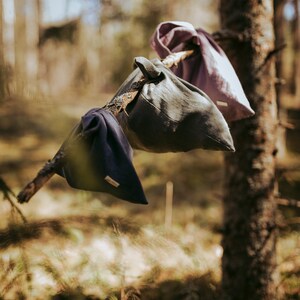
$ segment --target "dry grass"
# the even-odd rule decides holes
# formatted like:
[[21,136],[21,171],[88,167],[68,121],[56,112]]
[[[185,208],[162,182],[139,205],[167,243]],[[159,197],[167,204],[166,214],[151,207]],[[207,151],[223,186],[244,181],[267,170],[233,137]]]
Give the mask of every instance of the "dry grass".
[[[21,293],[27,299],[43,299],[56,295],[56,299],[74,299],[75,295],[81,299],[86,299],[82,295],[93,295],[103,299],[115,296],[124,299],[139,299],[136,294],[143,295],[143,299],[160,299],[153,296],[159,293],[166,296],[161,299],[176,299],[168,298],[171,294],[176,295],[182,299],[194,299],[187,296],[201,294],[207,299],[216,294],[219,264],[221,250],[217,243],[219,237],[215,237],[215,244],[211,240],[211,234],[208,230],[202,229],[192,223],[187,223],[184,228],[177,224],[169,231],[164,230],[163,225],[154,225],[150,223],[138,223],[132,216],[130,223],[125,217],[126,212],[118,209],[106,207],[104,213],[94,211],[94,214],[80,215],[59,216],[55,219],[46,219],[31,221],[26,224],[18,223],[9,223],[7,227],[0,232],[2,261],[2,276],[9,271],[10,276],[5,276],[5,280],[1,281],[0,288],[1,294],[4,299],[15,299]],[[28,275],[24,276],[25,264]],[[47,206],[52,205],[48,201]],[[69,207],[69,213],[73,208]]]
[[[109,206],[104,204],[108,199],[102,201],[93,194],[83,195],[73,192],[67,193],[44,189],[27,207],[22,208],[29,221],[25,224],[15,212],[11,215],[7,214],[10,208],[7,202],[1,202],[2,217],[0,235],[1,268],[0,273],[0,294],[3,299],[151,299],[219,299],[220,260],[223,249],[219,246],[220,234],[213,228],[220,228],[220,204],[204,207],[175,205],[172,229],[165,230],[161,208],[150,207],[143,218],[137,215],[137,210],[131,211],[132,204],[117,202]],[[299,244],[299,234],[294,230],[287,230],[280,239],[278,245],[279,270],[283,276],[280,284],[290,296],[285,299],[297,299],[300,261]],[[41,207],[45,212],[41,215]],[[206,222],[206,226],[200,225]],[[4,215],[6,210],[6,221]]]
[[[143,152],[135,152],[134,162],[150,203],[148,206],[139,206],[115,199],[107,195],[72,190],[61,178],[55,177],[27,204],[20,207],[28,222],[23,222],[18,213],[7,200],[0,199],[0,299],[107,299],[184,300],[199,299],[204,300],[219,299],[220,263],[222,252],[220,245],[220,236],[222,220],[221,198],[222,182],[222,154],[213,152],[195,151],[189,153],[171,154],[150,154]],[[61,112],[54,112],[51,120],[49,110],[42,112],[38,106],[29,111],[27,117],[23,115],[24,124],[5,125],[17,130],[13,138],[4,136],[0,139],[1,152],[0,161],[1,176],[18,192],[24,183],[31,179],[47,159],[53,155],[68,132],[67,128],[75,119],[68,119],[66,124],[57,123]],[[278,245],[278,267],[282,277],[279,287],[285,289],[286,299],[299,299],[299,279],[300,253],[299,228],[298,224],[289,225],[289,220],[298,216],[299,211],[291,208],[281,209],[281,233]],[[165,228],[165,186],[168,181],[172,181],[174,185],[174,196],[172,228]],[[281,191],[297,193],[298,177],[291,173],[283,178],[280,185]],[[41,120],[46,112],[51,123],[27,125],[26,118],[34,120],[37,114]],[[57,124],[57,128],[46,136],[48,124]],[[10,118],[3,118],[0,120],[6,122]],[[293,156],[292,163],[297,160]],[[292,164],[287,159],[286,164]]]

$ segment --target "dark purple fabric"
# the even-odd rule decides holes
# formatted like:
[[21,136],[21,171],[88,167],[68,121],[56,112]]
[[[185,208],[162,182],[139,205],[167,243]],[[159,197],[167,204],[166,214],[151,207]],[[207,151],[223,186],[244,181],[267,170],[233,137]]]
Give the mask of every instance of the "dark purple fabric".
[[208,33],[201,29],[195,29],[190,23],[184,22],[164,22],[159,24],[151,39],[151,46],[162,59],[172,53],[184,50],[187,44],[193,44],[197,50],[196,54],[180,63],[177,67],[173,67],[172,70],[177,76],[189,82],[204,91],[213,101],[222,113],[227,121],[234,121],[252,116],[254,112],[251,108],[238,78],[232,66],[224,52]]
[[[131,160],[132,158],[132,149],[122,129],[115,118],[110,112],[103,109],[95,108],[85,114],[81,120],[64,143],[62,148],[72,145],[68,150],[63,167],[57,173],[62,176],[65,177],[70,186],[79,189],[109,193],[117,197],[134,203],[147,204],[144,192]],[[77,138],[82,133],[86,138]]]

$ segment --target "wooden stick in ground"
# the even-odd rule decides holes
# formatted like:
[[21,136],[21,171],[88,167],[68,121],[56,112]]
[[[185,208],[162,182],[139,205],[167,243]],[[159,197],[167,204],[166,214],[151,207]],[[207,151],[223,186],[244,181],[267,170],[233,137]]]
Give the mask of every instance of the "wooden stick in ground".
[[173,182],[169,181],[166,184],[166,198],[165,217],[165,227],[166,229],[170,229],[172,225],[173,213],[173,192],[174,188],[173,186]]
[[[41,170],[37,173],[36,177],[25,186],[19,193],[17,197],[19,203],[24,203],[29,201],[32,197],[56,172],[63,164],[64,159],[66,155],[67,149],[72,147],[72,143],[69,143],[68,148],[61,148],[54,157],[43,166]],[[177,64],[181,61],[193,54],[193,50],[188,50],[172,54],[166,57],[162,62],[165,66],[169,68]],[[133,88],[125,94],[133,93],[131,94],[136,95],[136,89]],[[84,138],[86,137],[78,135],[78,138]]]

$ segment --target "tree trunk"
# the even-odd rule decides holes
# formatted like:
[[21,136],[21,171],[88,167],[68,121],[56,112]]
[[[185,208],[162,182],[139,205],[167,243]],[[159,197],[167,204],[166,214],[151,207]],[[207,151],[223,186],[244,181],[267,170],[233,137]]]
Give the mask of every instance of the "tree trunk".
[[296,97],[296,103],[295,103],[298,108],[300,107],[300,27],[299,0],[294,0],[295,17],[293,27],[294,50],[294,54],[293,73],[293,78],[292,76],[294,90],[293,91]]
[[[286,23],[284,19],[284,6],[286,2],[286,0],[274,0],[274,21],[275,45],[276,49],[277,49],[286,43],[285,36]],[[283,58],[282,51],[280,51],[276,56],[276,64],[275,62],[276,74],[277,78],[275,87],[276,91],[277,102],[278,108],[280,105],[280,101],[282,88],[282,62]]]
[[36,93],[38,84],[39,53],[38,45],[39,41],[39,32],[40,20],[39,1],[35,0],[26,0],[26,6],[27,10],[26,17],[26,29],[27,33],[26,40],[26,49],[27,53],[26,58],[26,75],[28,83],[28,89]]
[[[284,18],[284,7],[286,3],[286,0],[274,0],[274,20],[275,46],[276,49],[280,49],[284,45],[286,45],[285,35],[286,29],[286,22]],[[276,101],[278,109],[278,118],[282,124],[286,123],[286,110],[283,106],[282,92],[282,88],[284,83],[282,63],[283,61],[283,51],[279,51],[276,56],[275,66],[276,72],[276,82],[275,86],[276,94]],[[278,159],[283,159],[286,154],[286,130],[284,126],[280,126],[278,129],[277,145],[278,151]]]
[[5,72],[4,55],[4,50],[3,52],[4,47],[3,36],[4,31],[3,30],[3,23],[4,25],[3,18],[3,4],[2,0],[0,0],[0,103],[2,102],[5,96],[5,80],[4,76]]
[[14,24],[14,30],[15,62],[15,67],[14,71],[16,86],[16,92],[19,96],[24,94],[24,89],[26,85],[27,78],[26,67],[27,50],[26,27],[26,17],[25,12],[26,14],[25,0],[14,0],[15,19]]
[[272,300],[276,299],[275,273],[276,261],[275,257],[276,235],[275,214],[276,210],[275,191],[275,167],[277,124],[277,110],[275,92],[275,63],[271,54],[274,49],[273,14],[273,2],[269,0],[253,0],[249,1],[231,0],[221,0],[220,12],[222,28],[232,31],[239,38],[231,40],[224,46],[237,72],[249,100],[256,113],[254,117],[231,124],[232,132],[237,152],[225,156],[224,210],[224,231],[222,243],[224,251],[222,262],[222,283],[223,299],[230,300]]

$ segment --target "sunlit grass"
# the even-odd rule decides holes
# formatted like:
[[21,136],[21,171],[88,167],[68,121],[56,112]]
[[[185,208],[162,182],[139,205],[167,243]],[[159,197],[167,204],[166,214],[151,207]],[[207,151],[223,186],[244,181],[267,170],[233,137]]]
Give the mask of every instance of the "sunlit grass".
[[[0,238],[5,238],[6,244],[0,243],[1,263],[0,277],[4,278],[0,283],[0,295],[5,299],[17,299],[22,295],[27,299],[46,299],[56,295],[63,295],[69,299],[88,299],[86,295],[92,295],[98,299],[137,299],[137,295],[143,299],[175,299],[184,293],[183,299],[189,299],[188,296],[197,299],[218,299],[220,272],[220,262],[222,251],[218,229],[221,223],[220,205],[218,201],[207,207],[189,207],[181,205],[174,206],[173,223],[172,228],[165,228],[162,209],[149,206],[144,218],[129,210],[132,205],[121,201],[107,207],[102,201],[93,194],[88,195],[74,192],[57,192],[45,189],[38,195],[23,210],[30,218],[28,224],[23,224],[15,214],[13,219],[6,217],[11,222],[1,225]],[[298,288],[299,248],[299,235],[295,230],[280,237],[278,245],[278,268],[283,277],[279,285],[293,295]],[[1,212],[10,212],[6,202],[1,202]],[[164,294],[174,295],[173,298],[154,298]],[[150,221],[154,218],[155,222]]]
[[[222,248],[220,244],[222,225],[222,193],[223,163],[221,153],[197,150],[186,153],[151,154],[140,151],[134,152],[134,163],[149,202],[149,206],[140,206],[122,201],[105,194],[87,192],[71,189],[63,179],[57,175],[25,205],[20,206],[28,221],[25,225],[17,214],[13,213],[9,202],[0,200],[0,299],[120,299],[125,300],[144,299],[148,300],[167,299],[219,299]],[[55,105],[49,105],[47,109],[40,109],[38,104],[32,110],[24,111],[23,121],[9,126],[17,130],[12,138],[8,136],[0,138],[1,154],[0,158],[1,173],[17,193],[27,181],[31,180],[42,165],[53,155],[78,119],[54,109]],[[287,295],[286,299],[296,299],[299,289],[299,235],[296,223],[293,227],[287,225],[282,229],[278,243],[278,269],[283,278],[278,288],[283,288]],[[174,188],[174,194],[172,210],[172,226],[165,227],[166,183],[172,181]],[[286,181],[294,187],[296,192],[298,172],[286,173]],[[282,223],[285,224],[285,218],[297,216],[297,210],[282,212]],[[298,157],[291,155],[283,164],[297,166]],[[70,112],[74,104],[66,102],[63,109]],[[291,189],[286,185],[280,187],[282,191]],[[38,114],[39,122],[34,121]],[[28,125],[26,118],[31,120]]]
[[[94,294],[101,298],[116,293],[122,289],[128,288],[133,286],[145,289],[171,279],[175,281],[183,282],[187,277],[197,278],[209,273],[212,282],[219,278],[219,261],[222,253],[217,237],[212,241],[210,232],[206,229],[201,229],[195,224],[187,221],[184,227],[174,223],[173,229],[165,230],[163,224],[155,226],[150,223],[143,224],[135,222],[135,218],[131,216],[130,221],[125,218],[123,214],[113,208],[106,208],[103,214],[100,210],[94,215],[89,214],[77,216],[71,214],[72,209],[68,207],[69,215],[64,217],[58,212],[58,218],[31,222],[27,225],[19,224],[18,233],[26,232],[23,239],[14,244],[11,230],[11,235],[7,234],[6,239],[12,244],[1,249],[3,264],[14,264],[11,281],[19,280],[19,284],[7,289],[6,285],[11,283],[8,278],[5,286],[1,286],[3,297],[15,297],[19,291],[20,284],[25,290],[29,283],[18,273],[17,262],[22,260],[25,252],[28,268],[31,275],[30,290],[26,292],[26,296],[32,299],[42,294],[49,296],[61,292],[69,294],[80,292],[85,295]],[[47,206],[55,205],[56,200],[47,198]],[[62,195],[60,201],[64,201]],[[31,237],[28,232],[33,233]],[[21,227],[26,228],[25,232]],[[54,209],[51,214],[55,214]]]

